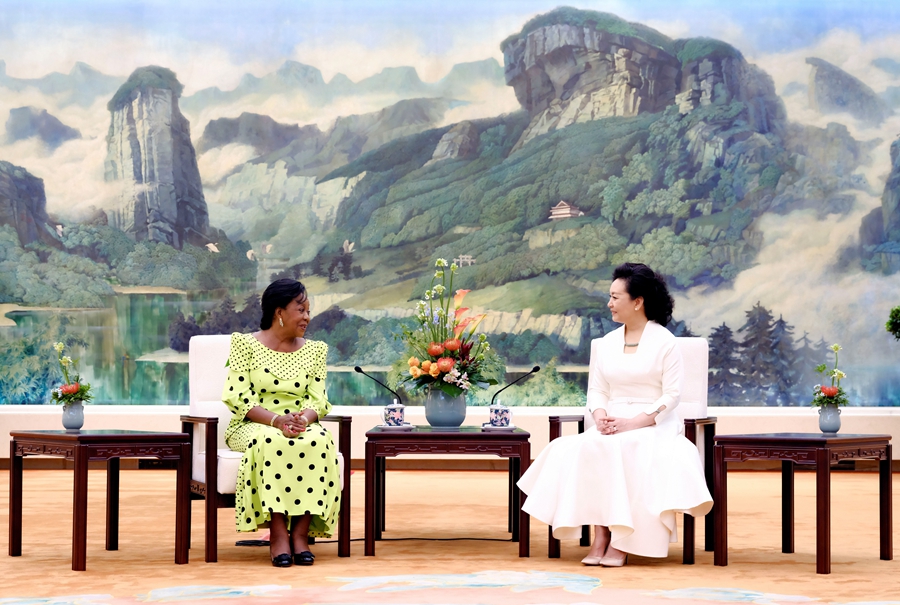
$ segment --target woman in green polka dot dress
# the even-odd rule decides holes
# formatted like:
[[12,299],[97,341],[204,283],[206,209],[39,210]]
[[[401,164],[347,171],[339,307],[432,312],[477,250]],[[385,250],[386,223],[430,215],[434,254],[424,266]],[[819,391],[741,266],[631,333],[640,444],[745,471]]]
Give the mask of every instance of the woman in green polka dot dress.
[[311,565],[315,557],[309,550],[308,537],[332,537],[340,506],[340,487],[336,448],[329,432],[323,429],[318,421],[332,409],[325,392],[327,344],[304,339],[304,335],[310,319],[310,304],[304,286],[295,280],[284,279],[273,282],[262,295],[260,331],[252,334],[232,334],[228,365],[229,370],[222,399],[234,414],[225,432],[226,441],[231,450],[244,452],[238,475],[236,494],[236,523],[238,531],[253,531],[268,524],[270,531],[270,552],[274,566]]

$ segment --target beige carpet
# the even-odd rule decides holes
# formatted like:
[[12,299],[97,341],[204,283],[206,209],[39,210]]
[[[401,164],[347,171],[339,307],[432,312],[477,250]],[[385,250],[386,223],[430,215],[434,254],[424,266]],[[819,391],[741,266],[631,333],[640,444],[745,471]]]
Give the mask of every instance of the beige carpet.
[[[796,554],[780,553],[780,474],[769,472],[733,472],[729,474],[729,567],[713,567],[712,553],[703,552],[703,523],[698,521],[697,564],[681,565],[681,544],[672,545],[667,560],[632,557],[623,569],[588,568],[578,563],[585,551],[574,542],[563,542],[562,559],[546,559],[547,527],[533,521],[531,558],[518,558],[516,543],[496,541],[378,541],[376,557],[364,557],[362,541],[353,541],[351,558],[338,558],[336,544],[317,544],[314,568],[272,569],[266,548],[233,546],[236,539],[259,536],[233,532],[232,510],[219,510],[219,563],[203,563],[203,502],[193,502],[193,545],[190,565],[174,565],[174,471],[122,471],[120,550],[115,552],[104,551],[105,472],[90,471],[88,569],[84,572],[71,572],[71,471],[28,470],[24,475],[23,557],[8,557],[8,471],[0,471],[0,525],[3,535],[0,556],[0,598],[101,594],[130,598],[171,586],[252,586],[282,584],[309,588],[330,586],[336,578],[436,574],[473,574],[490,570],[568,574],[599,578],[604,589],[635,589],[660,591],[717,587],[810,598],[829,603],[900,601],[900,560],[879,561],[877,473],[832,473],[832,575],[815,574],[815,473],[796,473]],[[447,538],[470,537],[506,539],[506,476],[504,472],[416,471],[389,471],[386,538],[417,537]],[[352,537],[363,538],[364,475],[357,470],[352,477]],[[893,493],[895,523],[900,523],[900,478],[895,475]],[[309,597],[305,602],[325,602]]]

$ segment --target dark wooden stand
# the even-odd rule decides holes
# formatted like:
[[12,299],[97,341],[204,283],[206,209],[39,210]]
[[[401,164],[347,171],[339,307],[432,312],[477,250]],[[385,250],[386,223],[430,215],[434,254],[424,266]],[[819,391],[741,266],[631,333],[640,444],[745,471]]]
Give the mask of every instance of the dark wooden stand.
[[189,556],[189,486],[191,455],[189,435],[182,433],[160,433],[120,430],[78,431],[12,431],[10,454],[10,489],[9,556],[22,556],[22,509],[23,456],[38,455],[61,457],[74,462],[72,569],[83,572],[86,568],[88,467],[89,461],[107,461],[106,550],[118,550],[119,500],[119,458],[142,458],[146,457],[177,461],[176,499],[175,564],[187,564]]
[[[704,469],[707,487],[713,495],[713,452],[716,421],[716,416],[698,419],[684,419],[685,435],[692,443],[697,444],[697,426],[704,426],[703,435]],[[694,517],[688,514],[684,514],[683,559],[683,564],[695,564],[695,522]],[[549,442],[561,437],[563,423],[578,422],[578,433],[584,433],[584,414],[579,415],[549,416]],[[714,516],[707,514],[705,518],[705,551],[709,552],[714,549],[714,535],[715,531]],[[548,530],[548,558],[559,558],[561,553],[560,548],[560,541],[554,538],[551,526]],[[586,525],[582,527],[580,546],[591,546],[590,527]]]
[[727,543],[727,462],[751,460],[782,460],[782,553],[794,553],[794,464],[816,465],[816,571],[820,574],[829,574],[831,569],[830,516],[830,465],[841,460],[866,459],[879,459],[880,556],[881,560],[892,560],[892,516],[891,435],[832,434],[814,433],[773,433],[749,435],[721,435],[716,437],[714,468],[715,479],[714,512],[716,531],[714,562],[716,566],[726,566],[728,562]]
[[462,427],[455,431],[441,431],[428,426],[417,426],[412,430],[404,432],[386,431],[377,426],[366,433],[365,476],[365,556],[375,556],[375,541],[381,538],[381,533],[385,526],[385,458],[406,454],[485,454],[508,458],[510,462],[510,528],[513,534],[513,541],[519,541],[519,557],[528,557],[530,549],[530,517],[521,509],[525,497],[514,484],[527,470],[530,463],[530,433],[518,428],[511,431],[484,431],[479,427]]

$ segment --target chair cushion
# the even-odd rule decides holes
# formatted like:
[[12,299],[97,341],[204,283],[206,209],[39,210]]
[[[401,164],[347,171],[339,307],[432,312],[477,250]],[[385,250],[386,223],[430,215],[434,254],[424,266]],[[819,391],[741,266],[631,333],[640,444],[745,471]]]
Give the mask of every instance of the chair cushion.
[[[241,460],[244,455],[240,452],[236,452],[229,449],[220,449],[216,451],[218,455],[217,470],[217,492],[223,494],[234,494],[236,491],[236,480]],[[206,475],[206,452],[202,452],[194,456],[194,465],[192,471],[192,479],[198,481],[205,483]]]

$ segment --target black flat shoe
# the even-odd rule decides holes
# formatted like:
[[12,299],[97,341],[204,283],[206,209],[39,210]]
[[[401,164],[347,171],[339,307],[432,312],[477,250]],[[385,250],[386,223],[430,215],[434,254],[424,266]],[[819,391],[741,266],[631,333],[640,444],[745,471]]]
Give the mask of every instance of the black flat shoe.
[[308,566],[314,564],[315,555],[309,550],[294,554],[293,559],[294,564],[299,565]]
[[272,558],[272,562],[273,566],[278,567],[290,567],[292,564],[292,559],[291,554],[287,553],[277,555]]

